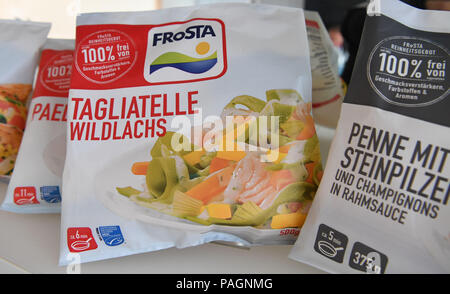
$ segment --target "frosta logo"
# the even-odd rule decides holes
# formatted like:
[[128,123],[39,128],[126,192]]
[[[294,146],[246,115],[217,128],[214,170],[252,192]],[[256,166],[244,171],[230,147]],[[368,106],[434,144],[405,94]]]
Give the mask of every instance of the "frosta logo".
[[216,19],[193,19],[188,21],[161,25],[153,27],[149,32],[144,76],[147,81],[152,84],[165,84],[191,82],[200,81],[218,78],[226,72],[227,65],[226,60],[225,27],[224,23],[220,20]]
[[[217,62],[217,51],[215,51],[209,55],[203,58],[197,58],[189,56],[188,55],[176,52],[168,52],[163,54],[157,58],[153,62],[150,66],[150,74],[162,68],[168,67],[172,67],[190,73],[195,74],[199,74],[204,73],[212,68]],[[200,55],[206,55],[210,50],[210,46],[208,42],[200,42],[196,47],[196,52]]]
[[198,25],[196,26],[191,26],[186,29],[186,31],[181,31],[176,33],[170,32],[158,33],[154,34],[153,39],[153,46],[157,45],[160,40],[162,44],[169,42],[184,40],[182,39],[202,38],[207,37],[205,36],[210,35],[213,37],[217,37],[211,25]]

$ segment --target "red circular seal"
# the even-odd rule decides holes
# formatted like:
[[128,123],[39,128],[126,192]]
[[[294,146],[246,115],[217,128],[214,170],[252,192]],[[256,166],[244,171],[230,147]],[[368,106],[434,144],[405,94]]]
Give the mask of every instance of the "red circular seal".
[[94,83],[105,84],[117,80],[130,70],[136,61],[136,55],[135,45],[132,39],[126,34],[120,31],[111,29],[96,32],[91,34],[86,37],[79,43],[76,51],[75,64],[77,69],[83,77]]
[[40,78],[40,82],[47,90],[58,93],[67,93],[70,87],[70,79],[72,71],[73,55],[71,51],[66,51],[55,55],[51,58],[41,71]]

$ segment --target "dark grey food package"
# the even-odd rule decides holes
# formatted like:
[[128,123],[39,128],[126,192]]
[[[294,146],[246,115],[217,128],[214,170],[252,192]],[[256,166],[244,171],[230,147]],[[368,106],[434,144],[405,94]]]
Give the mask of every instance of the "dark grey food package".
[[356,62],[348,92],[344,100],[336,133],[329,154],[323,177],[311,209],[290,257],[332,273],[450,273],[450,213],[449,202],[450,184],[450,116],[449,81],[446,77],[448,71],[450,40],[450,11],[419,10],[396,0],[384,0],[370,2]]

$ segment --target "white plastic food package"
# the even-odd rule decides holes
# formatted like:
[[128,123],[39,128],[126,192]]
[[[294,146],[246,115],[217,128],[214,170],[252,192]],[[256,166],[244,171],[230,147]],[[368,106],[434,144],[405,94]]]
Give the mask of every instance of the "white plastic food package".
[[69,94],[67,155],[64,167],[60,264],[67,264],[77,252],[82,263],[172,247],[182,248],[213,241],[234,242],[244,246],[276,244],[291,244],[295,241],[314,195],[321,172],[320,151],[311,112],[311,75],[304,17],[301,9],[245,4],[218,4],[147,12],[82,14],[78,17],[74,70]]
[[30,92],[31,94],[33,80],[39,56],[40,50],[45,41],[50,28],[50,24],[12,20],[0,20],[0,178],[8,181],[14,165],[26,122],[27,112],[27,103]]
[[74,40],[49,39],[44,46],[41,56],[38,74],[36,78],[35,88],[29,108],[27,123],[13,174],[11,178],[2,208],[10,211],[22,213],[60,213],[62,172],[64,165],[66,145],[67,103],[67,97],[70,85],[70,77],[72,70]]
[[337,124],[339,117],[341,105],[344,98],[344,92],[341,79],[338,72],[338,54],[331,40],[324,24],[319,14],[314,11],[305,11],[305,16],[308,38],[310,54],[312,75],[312,106],[314,118],[317,123],[328,127],[335,128]]
[[343,104],[340,119],[328,158],[322,181],[307,219],[290,257],[334,273],[450,273],[450,213],[449,202],[450,184],[450,121],[448,111],[450,107],[448,70],[450,42],[450,11],[419,10],[395,0],[373,1],[368,7],[365,25],[349,89]]

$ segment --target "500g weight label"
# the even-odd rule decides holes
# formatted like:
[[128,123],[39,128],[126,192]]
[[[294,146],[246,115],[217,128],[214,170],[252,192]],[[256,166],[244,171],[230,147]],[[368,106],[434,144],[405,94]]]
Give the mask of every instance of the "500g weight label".
[[401,106],[413,107],[426,106],[438,102],[447,96],[449,91],[449,83],[446,77],[448,58],[448,53],[446,48],[427,40],[423,39],[408,37],[390,37],[380,42],[371,52],[367,66],[367,73],[369,82],[373,89],[386,101],[393,104]]

